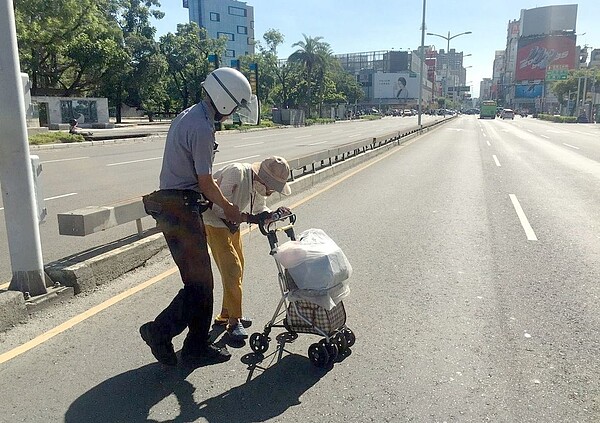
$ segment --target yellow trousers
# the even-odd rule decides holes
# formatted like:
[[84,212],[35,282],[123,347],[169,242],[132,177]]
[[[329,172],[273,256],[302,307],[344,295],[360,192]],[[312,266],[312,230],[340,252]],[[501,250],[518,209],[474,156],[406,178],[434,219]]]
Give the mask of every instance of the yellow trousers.
[[221,276],[223,288],[223,294],[222,309],[228,314],[220,317],[242,318],[242,284],[244,264],[244,257],[242,247],[242,239],[239,230],[232,234],[228,228],[213,227],[206,224],[207,241],[211,249],[212,254]]

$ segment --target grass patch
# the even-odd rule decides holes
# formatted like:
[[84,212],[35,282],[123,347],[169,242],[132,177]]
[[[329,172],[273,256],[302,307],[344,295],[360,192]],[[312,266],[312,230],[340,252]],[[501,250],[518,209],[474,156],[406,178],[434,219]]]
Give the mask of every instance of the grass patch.
[[49,132],[45,133],[41,133],[33,135],[29,138],[29,144],[32,145],[50,144],[57,143],[68,143],[83,142],[85,138],[81,135],[77,135],[64,132]]

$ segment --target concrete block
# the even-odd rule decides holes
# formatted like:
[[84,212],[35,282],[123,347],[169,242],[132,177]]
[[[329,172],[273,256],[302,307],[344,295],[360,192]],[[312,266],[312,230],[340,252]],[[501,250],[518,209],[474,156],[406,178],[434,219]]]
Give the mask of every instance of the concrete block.
[[22,293],[18,291],[0,291],[0,331],[4,331],[19,323],[25,323],[29,317],[24,298]]
[[166,247],[166,243],[163,235],[155,230],[149,230],[152,234],[132,242],[131,237],[118,241],[116,247],[97,254],[79,254],[47,265],[45,270],[52,280],[64,286],[73,287],[75,294],[94,290],[98,286],[111,281],[144,264],[149,259]]

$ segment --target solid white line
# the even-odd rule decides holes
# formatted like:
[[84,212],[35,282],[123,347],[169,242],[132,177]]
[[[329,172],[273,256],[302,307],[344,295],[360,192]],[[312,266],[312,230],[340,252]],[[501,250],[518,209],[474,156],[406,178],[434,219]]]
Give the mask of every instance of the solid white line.
[[161,157],[150,158],[146,159],[142,159],[131,161],[123,162],[108,164],[106,165],[107,167],[112,166],[126,165],[127,164],[143,162],[148,161],[157,160],[162,159],[162,155]]
[[217,166],[219,165],[237,162],[240,162],[247,159],[259,157],[259,155],[252,155],[254,156],[249,156],[232,160],[228,161],[221,162],[217,163],[214,163],[213,166]]
[[566,143],[563,143],[563,145],[567,146],[574,149],[578,149],[580,148]]
[[550,137],[545,135],[541,135],[539,136],[543,137],[547,139],[550,139]]
[[273,134],[267,135],[256,136],[242,137],[243,140],[257,139],[261,139],[267,137],[272,137],[281,135],[278,132],[277,134]]
[[[65,194],[52,197],[45,198],[44,201],[48,201],[60,198],[62,198],[70,196],[77,195],[77,193],[67,193],[69,194]],[[4,210],[4,207],[0,207],[0,211]],[[1,286],[0,289],[2,289]]]
[[518,200],[514,194],[508,194],[511,200],[519,218],[521,224],[526,234],[528,240],[534,241],[538,240],[520,204]]
[[495,162],[497,167],[501,167],[501,164],[500,164],[496,155],[494,155],[492,156]]
[[46,201],[52,200],[60,198],[68,197],[70,196],[77,195],[77,193],[67,193],[69,194],[57,195],[59,196],[50,197],[43,199]]
[[86,159],[90,158],[86,156],[84,157],[68,158],[64,159],[50,160],[46,161],[42,161],[41,164],[51,163],[68,161]]
[[294,139],[298,139],[309,138],[313,136],[314,135],[306,135],[302,136],[294,137]]
[[354,133],[356,134],[351,134],[347,135],[347,137],[351,137],[358,136],[362,135],[362,133]]
[[256,142],[258,143],[243,144],[245,145],[234,146],[234,148],[241,148],[251,146],[259,145],[265,143],[263,142]]
[[322,141],[322,142],[307,144],[310,146],[312,146],[326,143],[327,142],[329,141]]

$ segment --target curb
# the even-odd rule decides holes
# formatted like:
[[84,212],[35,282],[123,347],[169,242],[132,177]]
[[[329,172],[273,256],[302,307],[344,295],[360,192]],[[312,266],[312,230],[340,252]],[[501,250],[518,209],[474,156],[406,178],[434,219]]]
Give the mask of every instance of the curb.
[[[166,242],[161,232],[156,234],[156,228],[150,230],[141,238],[136,236],[124,238],[116,242],[116,247],[98,255],[93,254],[95,249],[48,264],[45,268],[46,272],[54,282],[58,282],[60,285],[72,288],[75,295],[85,292],[93,291],[98,286],[111,281],[144,264],[152,257],[166,247]],[[131,242],[132,237],[137,240]]]

